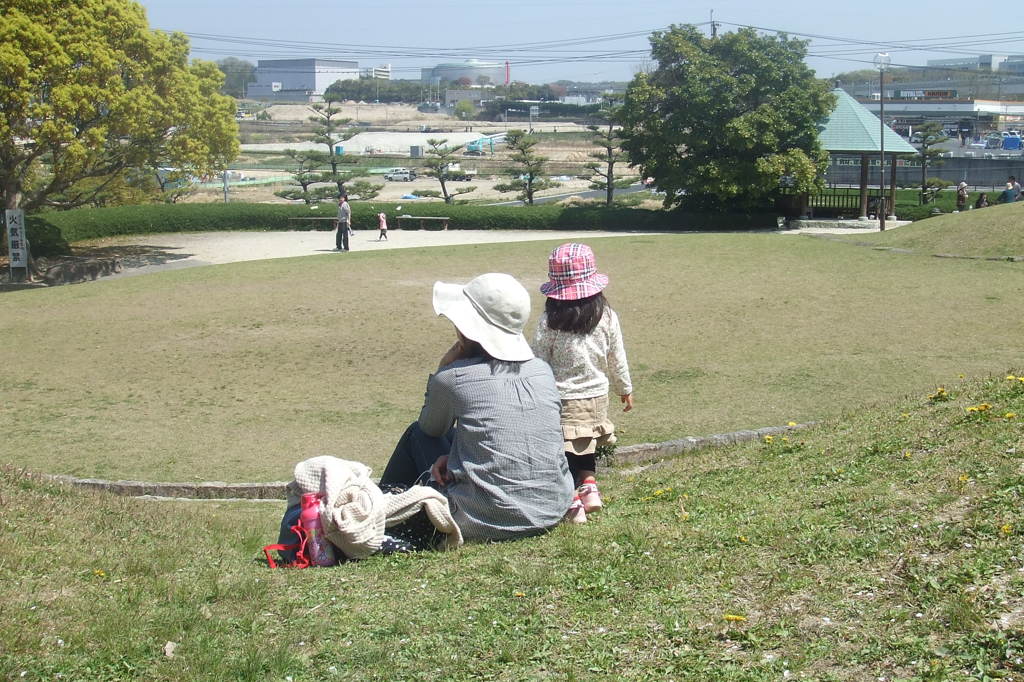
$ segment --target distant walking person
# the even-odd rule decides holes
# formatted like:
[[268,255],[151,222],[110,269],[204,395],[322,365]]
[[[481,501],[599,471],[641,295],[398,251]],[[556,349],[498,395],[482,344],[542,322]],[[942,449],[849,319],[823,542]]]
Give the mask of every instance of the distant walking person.
[[1015,177],[1016,176],[1011,175],[1008,179],[1009,184],[1012,185],[1012,189],[1014,193],[1013,202],[1019,199],[1021,192],[1021,186]]
[[350,251],[351,215],[351,208],[347,200],[347,195],[343,194],[339,197],[338,212],[336,220],[337,235],[336,236],[336,251]]
[[956,206],[958,211],[961,211],[965,210],[969,196],[968,186],[967,183],[962,181],[958,185],[957,189]]
[[388,240],[387,233],[388,228],[386,219],[386,215],[383,211],[378,214],[379,228],[379,235],[377,241],[384,240]]

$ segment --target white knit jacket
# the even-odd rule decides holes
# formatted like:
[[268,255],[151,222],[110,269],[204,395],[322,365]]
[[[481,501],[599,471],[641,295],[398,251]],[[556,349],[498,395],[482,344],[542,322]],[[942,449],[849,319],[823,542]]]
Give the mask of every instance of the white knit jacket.
[[450,512],[447,498],[438,491],[428,486],[414,486],[401,494],[384,494],[370,477],[372,470],[364,464],[329,456],[318,456],[298,463],[295,467],[293,480],[289,485],[289,492],[297,498],[306,493],[322,494],[321,517],[326,537],[350,559],[364,559],[380,549],[387,527],[403,522],[422,509],[438,531],[445,535],[444,548],[453,550],[463,543],[462,535]]

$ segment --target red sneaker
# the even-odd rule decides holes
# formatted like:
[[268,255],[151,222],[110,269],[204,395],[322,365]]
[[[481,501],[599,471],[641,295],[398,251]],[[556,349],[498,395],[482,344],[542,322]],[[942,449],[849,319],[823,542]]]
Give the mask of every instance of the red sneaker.
[[603,506],[600,494],[596,484],[593,480],[589,480],[581,484],[577,489],[577,494],[582,503],[586,513],[593,513],[599,511]]
[[586,514],[584,505],[579,496],[577,494],[574,498],[564,517],[565,522],[576,524],[581,524],[586,522]]

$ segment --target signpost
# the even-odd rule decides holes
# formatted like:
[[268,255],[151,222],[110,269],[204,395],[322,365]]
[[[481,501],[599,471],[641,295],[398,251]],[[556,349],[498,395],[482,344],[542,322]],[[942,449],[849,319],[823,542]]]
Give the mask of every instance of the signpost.
[[529,108],[529,132],[532,133],[533,131],[533,118],[539,116],[539,106],[535,105],[531,105]]
[[25,269],[27,274],[29,251],[29,246],[25,230],[24,212],[20,209],[7,209],[5,213],[5,219],[9,249],[9,262],[11,274],[11,280],[15,281],[15,269]]

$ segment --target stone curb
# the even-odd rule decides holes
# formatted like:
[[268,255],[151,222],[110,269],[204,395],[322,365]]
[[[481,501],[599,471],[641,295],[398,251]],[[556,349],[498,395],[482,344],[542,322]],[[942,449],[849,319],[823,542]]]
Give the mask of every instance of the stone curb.
[[607,459],[610,463],[621,464],[629,464],[646,463],[679,455],[696,450],[725,446],[762,439],[769,435],[774,436],[812,427],[819,422],[809,422],[792,426],[775,426],[717,434],[701,437],[689,437],[657,443],[643,443],[618,448]]
[[214,481],[196,483],[178,482],[153,482],[122,480],[113,481],[93,478],[80,478],[64,475],[40,474],[38,478],[85,489],[102,491],[121,496],[202,499],[282,499],[286,497],[285,488],[289,482],[282,481],[259,483],[230,483]]
[[[153,482],[122,480],[115,481],[92,478],[79,478],[67,475],[35,474],[37,478],[51,482],[124,496],[152,499],[245,501],[252,500],[281,500],[285,498],[287,482],[282,481],[257,483],[230,483],[214,481],[196,483],[174,482]],[[675,456],[699,449],[724,446],[761,439],[769,435],[778,435],[812,426],[818,422],[810,422],[793,426],[767,427],[751,430],[744,430],[701,437],[689,437],[658,443],[642,443],[619,448],[608,458],[609,462],[617,464],[650,462]]]

